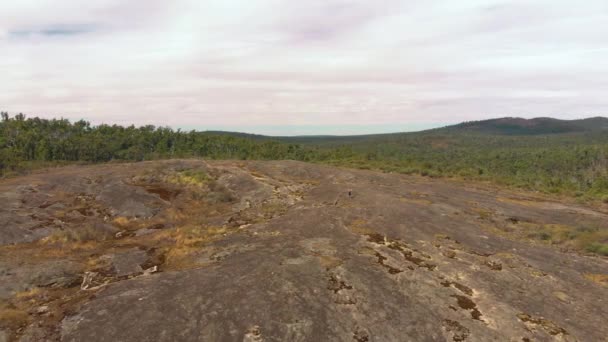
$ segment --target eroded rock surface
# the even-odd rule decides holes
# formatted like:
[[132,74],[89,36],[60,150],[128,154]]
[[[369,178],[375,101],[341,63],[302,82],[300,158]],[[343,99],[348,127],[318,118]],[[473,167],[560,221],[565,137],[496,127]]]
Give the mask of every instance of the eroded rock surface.
[[603,341],[608,335],[608,261],[601,257],[522,238],[541,225],[580,226],[608,229],[608,215],[600,208],[590,208],[523,193],[517,193],[440,180],[333,168],[296,162],[209,162],[197,160],[166,161],[62,168],[1,182],[0,235],[0,330],[9,340],[88,341],[585,341]]

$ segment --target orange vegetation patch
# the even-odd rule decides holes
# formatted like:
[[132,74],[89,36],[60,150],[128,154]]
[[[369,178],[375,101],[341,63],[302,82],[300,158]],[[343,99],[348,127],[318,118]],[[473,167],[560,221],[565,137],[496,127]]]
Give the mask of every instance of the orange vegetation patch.
[[589,280],[604,286],[608,287],[608,275],[606,274],[595,274],[587,273],[586,275],[585,273],[585,278],[587,278]]

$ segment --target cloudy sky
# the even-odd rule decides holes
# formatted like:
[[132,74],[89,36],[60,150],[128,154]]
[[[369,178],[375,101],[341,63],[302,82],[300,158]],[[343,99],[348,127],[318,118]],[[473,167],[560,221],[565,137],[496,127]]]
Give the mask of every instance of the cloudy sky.
[[21,0],[0,1],[0,109],[11,113],[22,112],[32,116],[84,119],[97,123],[148,124],[197,129],[226,129],[268,134],[343,134],[414,130],[462,121],[502,116],[575,118],[608,114],[608,0],[461,0],[457,1],[403,0],[86,0]]

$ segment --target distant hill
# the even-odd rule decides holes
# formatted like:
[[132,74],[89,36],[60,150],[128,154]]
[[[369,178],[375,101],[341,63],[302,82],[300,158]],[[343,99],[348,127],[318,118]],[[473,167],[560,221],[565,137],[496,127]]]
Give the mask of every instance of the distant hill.
[[600,131],[608,129],[608,118],[604,117],[596,117],[574,120],[562,120],[544,117],[529,119],[509,117],[503,118],[466,122],[459,124],[442,128],[437,130],[450,131],[467,131],[490,134],[507,135],[536,135],[551,134]]
[[261,141],[266,141],[270,140],[274,141],[278,141],[295,144],[320,143],[345,143],[357,141],[365,141],[370,139],[402,134],[408,134],[406,133],[391,133],[385,134],[363,135],[337,136],[339,135],[307,135],[285,136],[275,136],[254,134],[229,131],[203,131],[199,134],[215,136],[229,136]]
[[476,121],[465,122],[450,126],[415,132],[401,132],[377,134],[341,136],[325,135],[281,136],[269,136],[244,133],[221,131],[205,131],[204,134],[217,135],[226,135],[257,140],[276,140],[290,143],[307,144],[343,144],[400,139],[406,136],[421,135],[430,135],[448,133],[454,134],[465,133],[477,133],[491,135],[508,135],[512,136],[523,135],[527,136],[536,135],[595,132],[608,131],[608,117],[595,117],[572,120],[566,120],[544,117],[529,119],[513,117],[500,118]]
[[198,132],[205,135],[228,136],[230,136],[255,140],[266,140],[274,138],[270,136],[269,136],[247,133],[228,131],[214,131],[208,130],[210,131],[204,131]]

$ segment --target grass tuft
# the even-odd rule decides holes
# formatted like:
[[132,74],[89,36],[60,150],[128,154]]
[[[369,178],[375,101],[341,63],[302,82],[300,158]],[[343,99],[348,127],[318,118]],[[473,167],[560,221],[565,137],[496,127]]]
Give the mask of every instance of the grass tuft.
[[590,252],[605,256],[608,256],[608,244],[604,243],[592,243],[588,245],[587,244],[586,249],[589,253]]
[[174,175],[169,177],[168,182],[175,183],[183,185],[190,185],[202,187],[213,179],[205,172],[201,170],[185,170],[178,173]]
[[51,244],[58,243],[62,244],[71,243],[82,243],[94,241],[102,241],[110,239],[114,236],[110,231],[94,227],[93,225],[86,225],[78,228],[68,228],[56,231],[41,241],[44,243]]

